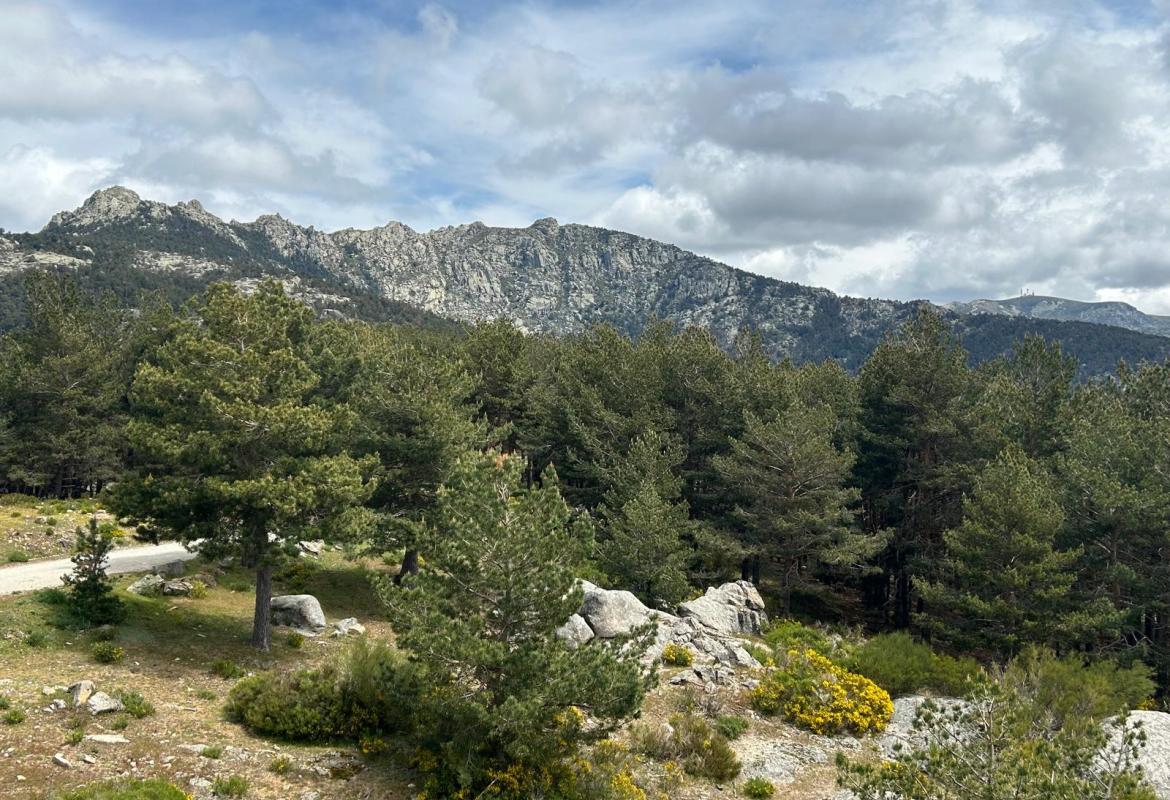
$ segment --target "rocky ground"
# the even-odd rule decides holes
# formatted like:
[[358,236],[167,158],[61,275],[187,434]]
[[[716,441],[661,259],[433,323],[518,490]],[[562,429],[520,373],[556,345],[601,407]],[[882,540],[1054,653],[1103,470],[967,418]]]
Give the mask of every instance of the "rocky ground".
[[[96,514],[100,522],[113,522],[112,517],[89,501],[41,501],[14,495],[3,495],[5,502],[0,508],[0,563],[17,563],[28,559],[67,556],[73,552],[76,528],[87,524],[92,514]],[[117,546],[135,544],[129,530],[119,529],[115,541]]]

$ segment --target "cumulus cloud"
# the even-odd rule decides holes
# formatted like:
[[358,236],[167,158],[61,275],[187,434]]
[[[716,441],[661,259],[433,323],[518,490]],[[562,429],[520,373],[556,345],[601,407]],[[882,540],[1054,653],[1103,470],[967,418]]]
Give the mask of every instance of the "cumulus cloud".
[[480,219],[496,224],[523,224],[537,216],[598,223],[668,240],[758,272],[862,295],[947,300],[1007,296],[1025,288],[1087,299],[1123,299],[1151,311],[1170,311],[1170,124],[1170,21],[1160,0],[1145,13],[1120,12],[1095,1],[1006,3],[1001,0],[895,0],[879,4],[778,4],[765,1],[571,4],[548,0],[488,4],[356,2],[339,11],[276,24],[207,8],[208,25],[196,36],[107,7],[62,0],[0,0],[0,226],[33,229],[98,186],[119,180],[167,201],[199,196],[212,211],[243,218],[272,210],[323,228],[378,224],[393,216],[421,228]]

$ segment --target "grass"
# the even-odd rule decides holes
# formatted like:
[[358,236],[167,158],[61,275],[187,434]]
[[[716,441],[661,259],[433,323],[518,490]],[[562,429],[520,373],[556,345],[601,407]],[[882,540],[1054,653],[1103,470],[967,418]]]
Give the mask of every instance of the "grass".
[[282,755],[274,758],[270,761],[268,769],[271,772],[278,775],[286,775],[292,768],[292,760],[287,756]]
[[127,713],[135,718],[140,719],[155,714],[155,707],[139,693],[131,691],[129,692],[120,692],[119,698],[123,704],[124,709]]
[[216,745],[214,746],[205,746],[200,752],[201,756],[208,759],[217,760],[221,758],[223,754],[223,747]]
[[22,563],[30,561],[30,555],[23,550],[13,550],[8,552],[6,559],[10,563]]
[[18,708],[11,708],[4,713],[3,720],[6,725],[16,725],[24,722],[27,718],[26,712]]
[[212,787],[212,791],[214,795],[221,797],[243,797],[248,793],[249,787],[248,781],[243,777],[239,775],[233,775],[229,777],[220,777],[213,780]]
[[118,781],[95,783],[60,796],[62,800],[189,800],[189,796],[169,782],[157,779],[142,780]]

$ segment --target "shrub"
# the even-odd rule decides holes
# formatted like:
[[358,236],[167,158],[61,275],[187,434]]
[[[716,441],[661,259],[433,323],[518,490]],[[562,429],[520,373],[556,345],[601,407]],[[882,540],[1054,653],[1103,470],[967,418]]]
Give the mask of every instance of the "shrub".
[[662,652],[661,658],[664,663],[670,666],[682,667],[691,666],[694,660],[694,655],[692,651],[685,646],[670,641],[664,648]]
[[722,735],[729,740],[734,740],[739,738],[750,726],[750,721],[742,717],[731,715],[718,716],[714,723],[716,730]]
[[214,795],[221,797],[242,797],[247,794],[249,787],[247,780],[243,777],[238,775],[234,775],[226,778],[221,777],[213,780],[212,787],[212,791]]
[[119,698],[123,704],[124,710],[133,717],[140,719],[155,714],[155,707],[138,692],[120,692]]
[[117,628],[111,625],[102,625],[92,631],[92,635],[95,641],[114,641],[117,636]]
[[11,708],[11,702],[9,698],[4,695],[0,695],[0,710],[7,710]]
[[744,796],[758,800],[762,800],[773,797],[775,793],[775,788],[773,784],[767,780],[761,777],[754,777],[744,783],[742,789]]
[[34,648],[41,648],[47,646],[49,642],[49,637],[45,630],[37,629],[33,629],[28,632],[24,639],[24,643],[28,646]]
[[150,780],[139,780],[104,782],[83,787],[63,795],[60,800],[189,800],[184,792],[168,782],[157,779]]
[[318,670],[301,670],[291,674],[262,673],[241,680],[231,690],[224,710],[229,719],[244,725],[255,732],[291,740],[318,740],[334,738],[345,726],[338,677],[334,668]]
[[22,709],[16,708],[10,708],[5,712],[3,719],[6,725],[15,725],[24,722],[27,717],[26,713]]
[[415,671],[398,652],[383,644],[370,645],[363,641],[354,644],[343,661],[314,670],[302,670],[292,673],[262,673],[240,681],[231,690],[225,710],[229,718],[259,733],[291,740],[319,740],[343,737],[357,738],[364,734],[401,732],[405,727],[404,709],[409,708],[420,690]]
[[93,644],[92,649],[92,654],[95,661],[105,664],[111,664],[121,662],[125,656],[125,652],[123,648],[112,643],[112,642],[100,641]]
[[77,745],[83,742],[85,735],[84,728],[70,728],[66,734],[66,742],[71,745]]
[[15,492],[9,493],[0,493],[0,507],[7,506],[35,506],[38,502],[37,498],[31,495]]
[[892,715],[893,705],[888,693],[868,678],[846,671],[815,650],[809,649],[802,652],[795,650],[789,651],[778,668],[770,672],[750,696],[754,708],[764,714],[780,714],[794,724],[820,734],[830,734],[846,731],[857,734],[883,730]]
[[200,751],[200,755],[205,758],[216,760],[220,759],[223,753],[223,747],[217,745],[215,746],[206,746]]
[[732,779],[740,773],[741,765],[725,738],[704,719],[697,716],[676,714],[670,718],[669,729],[657,729],[643,728],[635,731],[634,740],[636,748],[645,754],[662,761],[678,761],[689,775],[720,781]]
[[268,769],[275,774],[280,775],[285,775],[292,769],[292,760],[287,756],[281,755],[274,758],[270,761]]
[[193,599],[202,599],[207,597],[209,591],[207,583],[198,579],[191,581],[191,588],[188,596]]
[[295,649],[299,649],[303,647],[306,636],[295,631],[290,631],[286,636],[285,641],[288,647]]
[[9,563],[21,563],[28,562],[30,558],[29,554],[21,550],[12,550],[7,554],[6,558]]
[[111,723],[110,727],[114,730],[119,731],[125,730],[129,725],[129,717],[125,715],[120,715]]
[[196,697],[209,701],[213,701],[217,699],[218,695],[213,691],[206,689],[200,689],[195,692]]
[[212,674],[224,679],[231,680],[243,677],[247,673],[244,669],[236,663],[227,659],[219,659],[212,663],[210,670]]
[[782,654],[790,650],[814,650],[825,656],[831,656],[836,648],[824,632],[791,619],[779,619],[772,622],[763,633],[763,638],[775,652]]
[[33,595],[36,601],[44,605],[55,607],[67,606],[69,598],[63,589],[55,588],[45,589],[39,590]]
[[949,695],[959,695],[965,690],[968,680],[979,672],[979,665],[971,658],[960,659],[934,653],[928,645],[913,639],[907,632],[898,632],[874,636],[856,649],[845,664],[849,669],[870,679],[894,696],[902,696],[926,689]]

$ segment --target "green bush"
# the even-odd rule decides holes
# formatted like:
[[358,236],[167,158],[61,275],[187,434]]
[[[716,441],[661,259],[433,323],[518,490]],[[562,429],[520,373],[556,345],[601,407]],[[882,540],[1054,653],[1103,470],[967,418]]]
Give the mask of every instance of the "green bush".
[[287,756],[281,755],[274,758],[270,761],[268,769],[275,774],[280,775],[286,775],[292,768],[292,760]]
[[302,670],[292,673],[260,673],[239,681],[231,690],[224,711],[230,720],[242,724],[254,732],[290,740],[320,740],[334,738],[344,727],[342,696],[336,671],[330,667],[319,670]]
[[293,649],[300,649],[303,647],[306,637],[302,634],[295,631],[290,631],[285,638],[286,645]]
[[157,779],[139,780],[104,782],[80,788],[61,796],[59,800],[189,800],[188,795],[170,783]]
[[792,650],[784,655],[776,668],[770,671],[751,694],[752,705],[759,712],[771,715],[780,714],[793,724],[825,736],[844,731],[859,734],[884,730],[892,714],[893,705],[889,694],[869,679],[841,668],[813,648],[802,651]]
[[207,583],[202,580],[196,579],[191,582],[191,588],[188,596],[193,599],[202,599],[207,597],[209,591]]
[[38,501],[34,496],[21,493],[11,492],[13,493],[0,493],[0,507],[9,506],[35,506]]
[[66,742],[71,745],[78,745],[82,743],[85,736],[85,732],[84,728],[70,728],[66,734]]
[[26,713],[22,709],[16,708],[11,708],[4,713],[3,721],[8,725],[16,725],[25,721],[27,717]]
[[775,788],[773,784],[767,780],[761,777],[756,777],[750,779],[743,784],[742,790],[744,795],[755,800],[762,800],[773,797],[775,793]]
[[237,679],[242,677],[246,674],[246,670],[236,663],[227,659],[219,659],[212,663],[210,670],[212,674],[224,679],[231,680]]
[[742,717],[731,715],[723,715],[716,718],[714,725],[717,731],[722,735],[729,740],[734,740],[739,738],[750,726],[750,721]]
[[242,724],[255,732],[285,739],[308,741],[358,737],[365,733],[396,733],[405,728],[404,710],[411,706],[410,698],[420,691],[414,670],[399,653],[383,644],[370,645],[362,641],[354,643],[345,659],[338,664],[290,673],[262,673],[242,680],[231,689],[225,709],[229,719]]
[[216,760],[220,759],[223,753],[223,747],[217,745],[215,746],[204,746],[200,752],[201,756],[208,759]]
[[660,761],[674,761],[680,763],[688,774],[718,781],[731,780],[739,774],[741,765],[726,738],[701,717],[677,714],[669,719],[669,729],[657,728],[636,728],[633,738],[635,749]]
[[63,589],[55,588],[49,588],[36,591],[33,596],[37,602],[52,607],[60,607],[68,605],[69,597]]
[[791,649],[802,650],[812,649],[826,656],[832,656],[836,648],[826,633],[791,619],[779,619],[772,622],[763,633],[763,638],[775,652],[784,653]]
[[118,716],[109,726],[114,730],[119,731],[125,730],[129,725],[130,718],[126,715],[123,714]]
[[7,554],[6,558],[9,563],[21,563],[28,562],[30,558],[29,554],[21,550],[12,550]]
[[155,707],[138,692],[120,692],[119,698],[123,704],[124,710],[133,717],[140,719],[155,714]]
[[872,680],[893,696],[902,696],[928,690],[947,695],[958,696],[964,692],[969,679],[978,674],[980,668],[977,662],[969,658],[960,659],[934,653],[930,647],[904,632],[877,635],[856,648],[845,663],[847,668]]
[[28,632],[24,639],[24,643],[28,646],[34,648],[41,648],[46,646],[49,642],[49,637],[45,630],[37,629],[33,629]]
[[1126,668],[1108,660],[1089,662],[1075,655],[1057,658],[1049,650],[1029,649],[1016,658],[1005,671],[1003,678],[1004,684],[1027,697],[1050,717],[1054,725],[1063,726],[1068,719],[1102,719],[1138,707],[1153,694],[1155,688],[1151,668],[1141,663]]
[[242,797],[247,794],[249,787],[247,780],[243,777],[238,775],[234,775],[226,778],[220,777],[213,780],[212,787],[212,791],[214,795],[221,797]]
[[92,635],[95,641],[114,641],[117,637],[117,628],[112,625],[102,625],[92,631]]
[[125,652],[123,648],[112,643],[112,642],[100,641],[93,644],[92,649],[92,654],[95,661],[104,664],[111,664],[121,662],[125,656]]
[[4,695],[0,695],[0,711],[7,710],[11,708],[11,702],[9,698]]

